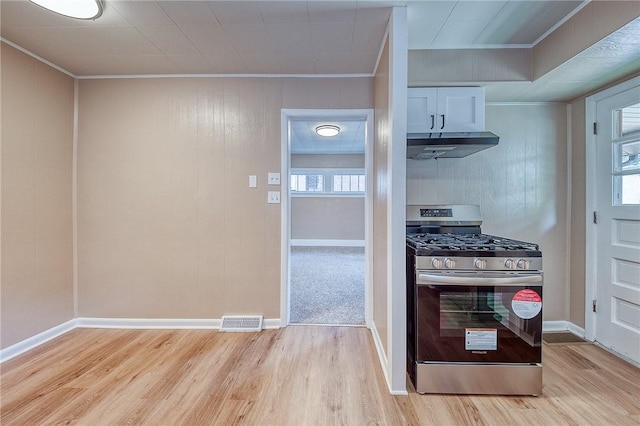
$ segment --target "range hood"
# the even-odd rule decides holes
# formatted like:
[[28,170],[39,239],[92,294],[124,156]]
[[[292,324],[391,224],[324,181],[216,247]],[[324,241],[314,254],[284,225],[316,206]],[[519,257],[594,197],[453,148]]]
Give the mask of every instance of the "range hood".
[[497,145],[499,140],[498,136],[490,132],[452,132],[440,133],[435,132],[431,133],[407,133],[407,159],[422,160],[442,158],[462,158],[474,153]]

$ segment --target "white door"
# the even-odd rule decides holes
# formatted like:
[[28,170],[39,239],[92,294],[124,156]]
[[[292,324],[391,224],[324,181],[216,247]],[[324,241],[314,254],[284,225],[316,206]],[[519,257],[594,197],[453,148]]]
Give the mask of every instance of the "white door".
[[636,362],[640,362],[640,87],[636,87],[614,96],[598,101],[596,105],[597,124],[596,171],[597,234],[596,319],[595,340],[604,346]]

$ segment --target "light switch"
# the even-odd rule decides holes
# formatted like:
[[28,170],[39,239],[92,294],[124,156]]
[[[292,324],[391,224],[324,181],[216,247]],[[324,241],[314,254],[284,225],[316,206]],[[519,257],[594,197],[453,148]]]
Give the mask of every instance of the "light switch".
[[268,191],[268,203],[271,204],[279,204],[280,202],[280,192],[278,191]]
[[271,185],[280,185],[280,173],[269,172],[268,175],[268,184]]
[[256,188],[257,186],[257,176],[255,175],[250,175],[249,178],[249,187],[252,188]]

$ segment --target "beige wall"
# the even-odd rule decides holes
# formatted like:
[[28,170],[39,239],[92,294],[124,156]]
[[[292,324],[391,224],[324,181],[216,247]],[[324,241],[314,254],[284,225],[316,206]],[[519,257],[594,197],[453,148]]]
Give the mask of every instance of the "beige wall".
[[[297,197],[293,196],[291,200],[291,238],[295,240],[300,239],[323,240],[355,240],[364,241],[365,236],[364,223],[364,197],[351,197],[307,196]],[[365,159],[364,154],[342,154],[338,155],[316,154],[292,154],[291,159],[291,168],[365,168]]]
[[291,168],[365,168],[365,158],[364,154],[341,154],[337,155],[321,154],[293,154],[291,157]]
[[[277,189],[259,183],[266,181],[267,173],[281,171],[280,108],[369,108],[373,106],[371,78],[324,79],[320,78],[174,78],[168,79],[113,79],[80,81],[79,93],[78,188],[78,247],[79,315],[90,317],[177,318],[218,318],[225,314],[262,314],[267,318],[280,318],[280,249],[280,206],[266,203],[267,191]],[[258,189],[248,188],[248,175],[258,175]]]
[[479,204],[482,210],[483,220],[482,230],[486,233],[538,243],[542,249],[545,278],[545,320],[565,320],[568,316],[568,284],[567,169],[567,121],[565,104],[488,104],[486,110],[486,129],[500,135],[499,145],[461,159],[445,159],[421,161],[408,160],[407,169],[407,203],[440,203]]
[[364,219],[365,215],[364,204],[364,197],[340,197],[323,196],[319,197],[291,197],[291,239],[296,240],[354,240],[364,242]]
[[389,39],[387,36],[374,80],[375,106],[374,155],[373,188],[371,188],[373,195],[373,214],[374,232],[372,245],[373,253],[372,257],[373,273],[373,319],[384,351],[389,354],[388,341],[389,330],[387,325],[388,297],[388,289],[387,270],[388,266],[387,249],[388,239],[387,241],[388,189],[387,184],[390,135],[391,133],[389,104],[390,52]]
[[1,47],[2,125],[1,238],[2,253],[1,284],[1,348],[5,348],[74,318],[72,234],[72,174],[74,87],[73,79],[3,43]]
[[408,54],[408,83],[409,87],[436,85],[457,84],[464,82],[477,84],[478,82],[515,81],[531,81],[531,49],[523,48],[516,49],[443,49],[411,50]]

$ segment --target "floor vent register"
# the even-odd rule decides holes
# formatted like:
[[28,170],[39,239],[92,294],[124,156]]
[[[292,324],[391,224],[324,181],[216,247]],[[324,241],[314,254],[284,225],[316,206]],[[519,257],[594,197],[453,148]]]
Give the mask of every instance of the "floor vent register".
[[225,332],[259,332],[262,330],[263,316],[223,316],[220,328],[220,331]]
[[552,345],[573,344],[578,344],[591,343],[570,332],[548,332],[542,334],[542,339],[544,343]]

